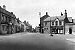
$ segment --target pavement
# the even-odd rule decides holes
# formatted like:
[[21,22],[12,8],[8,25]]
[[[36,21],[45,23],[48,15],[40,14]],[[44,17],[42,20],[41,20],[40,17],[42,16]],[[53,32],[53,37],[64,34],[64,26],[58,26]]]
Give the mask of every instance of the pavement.
[[75,50],[75,43],[74,38],[75,40],[75,35],[69,35],[71,34],[63,35],[58,34],[60,35],[55,35],[51,36],[48,34],[43,34],[35,33],[21,32],[23,33],[18,33],[10,35],[8,35],[0,36],[0,50]]

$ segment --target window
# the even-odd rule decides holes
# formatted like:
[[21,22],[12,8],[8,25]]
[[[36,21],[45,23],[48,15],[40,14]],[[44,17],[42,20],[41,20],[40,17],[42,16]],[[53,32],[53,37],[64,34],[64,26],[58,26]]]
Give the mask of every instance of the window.
[[5,29],[4,26],[5,25],[2,26],[3,30]]
[[3,20],[3,15],[2,17],[2,22]]
[[54,22],[52,22],[52,25],[54,25]]
[[6,20],[6,16],[4,16],[4,23]]
[[63,30],[60,30],[60,33],[63,33]]
[[45,27],[47,24],[47,22],[45,22]]
[[5,14],[2,14],[2,21],[5,22],[6,20],[6,18]]
[[56,27],[58,25],[58,21],[56,21]]
[[6,31],[6,27],[7,26],[3,25],[2,26],[3,29],[1,30]]
[[59,24],[62,25],[62,21],[60,21]]

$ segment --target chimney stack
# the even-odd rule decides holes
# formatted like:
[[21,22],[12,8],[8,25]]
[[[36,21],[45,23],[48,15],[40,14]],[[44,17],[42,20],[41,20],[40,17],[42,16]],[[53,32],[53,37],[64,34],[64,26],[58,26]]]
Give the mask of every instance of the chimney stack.
[[46,12],[46,15],[48,15],[48,12]]
[[65,10],[65,17],[67,17],[67,10]]
[[13,14],[13,12],[10,13]]
[[3,5],[3,9],[6,9],[6,7],[7,6]]
[[61,11],[61,16],[63,16],[62,12]]

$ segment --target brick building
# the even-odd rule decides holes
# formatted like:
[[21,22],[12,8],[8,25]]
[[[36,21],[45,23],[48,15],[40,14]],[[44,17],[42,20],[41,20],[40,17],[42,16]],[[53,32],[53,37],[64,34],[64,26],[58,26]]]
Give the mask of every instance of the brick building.
[[1,5],[0,8],[0,34],[8,34],[6,33],[10,34],[8,33],[14,33],[15,31],[15,22],[16,16],[12,13],[14,12],[10,12],[6,10],[6,6],[4,4],[2,9]]
[[75,20],[73,19],[71,18],[73,17],[67,17],[67,12],[66,9],[64,14],[63,15],[61,11],[61,16],[55,16],[46,18],[43,23],[44,27],[43,26],[44,30],[44,33],[48,33],[59,34],[68,34],[66,33],[71,34],[73,33],[71,32],[75,32],[74,30],[75,28]]
[[40,28],[40,32],[43,33],[43,27],[44,27],[43,23],[46,18],[49,17],[48,13],[46,11],[46,15],[42,16],[40,19],[40,25],[39,23]]

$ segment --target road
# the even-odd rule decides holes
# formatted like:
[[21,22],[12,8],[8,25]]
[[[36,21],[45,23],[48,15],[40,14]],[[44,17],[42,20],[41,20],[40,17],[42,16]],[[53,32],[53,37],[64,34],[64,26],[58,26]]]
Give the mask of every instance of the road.
[[[3,50],[75,50],[75,42],[70,39],[74,39],[75,37],[75,35],[54,35],[53,37],[48,34],[44,34],[34,33],[28,33],[22,32],[24,33],[18,33],[10,35],[6,35],[0,36],[0,49]],[[66,40],[69,39],[71,40]]]

